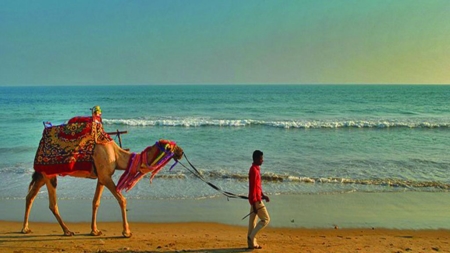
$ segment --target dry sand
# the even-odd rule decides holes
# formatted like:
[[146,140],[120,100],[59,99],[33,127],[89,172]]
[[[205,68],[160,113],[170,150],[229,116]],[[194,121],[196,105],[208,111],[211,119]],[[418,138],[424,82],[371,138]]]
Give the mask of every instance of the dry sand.
[[[104,235],[96,237],[89,235],[90,229],[90,223],[68,223],[70,229],[75,232],[75,236],[62,236],[62,231],[57,223],[30,223],[30,228],[34,231],[28,235],[20,233],[22,223],[18,222],[0,221],[0,252],[12,252],[16,253],[35,252],[217,252],[250,252],[246,248],[246,227],[211,223],[130,223],[133,235],[130,239],[121,237],[121,222],[102,222],[98,224]],[[396,230],[363,228],[365,229],[313,229],[291,228],[274,228],[270,226],[260,233],[258,240],[263,248],[253,252],[397,252],[450,252],[450,230]]]

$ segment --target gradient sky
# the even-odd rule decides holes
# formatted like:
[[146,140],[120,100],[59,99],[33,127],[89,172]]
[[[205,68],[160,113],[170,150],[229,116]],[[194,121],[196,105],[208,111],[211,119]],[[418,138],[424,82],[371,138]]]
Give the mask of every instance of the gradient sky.
[[11,0],[2,2],[0,8],[0,85],[148,84],[257,84],[450,84],[450,0],[444,0],[218,0],[170,0],[134,1],[130,0],[62,1]]

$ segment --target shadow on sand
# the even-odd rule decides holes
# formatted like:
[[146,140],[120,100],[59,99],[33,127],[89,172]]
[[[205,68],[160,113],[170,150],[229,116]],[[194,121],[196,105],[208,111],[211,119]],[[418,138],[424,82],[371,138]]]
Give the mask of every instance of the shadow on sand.
[[[27,234],[24,234],[20,232],[10,232],[8,233],[3,234],[5,235],[0,235],[0,242],[9,241],[16,239],[20,239],[22,241],[49,241],[60,240],[63,238],[70,238],[70,240],[86,240],[88,239],[97,240],[100,238],[89,234],[77,234],[74,236],[67,236],[60,234],[44,234],[36,235],[31,233]],[[102,236],[101,239],[129,239],[122,236]]]
[[[180,250],[160,251],[133,251],[132,252],[141,253],[178,253],[182,252],[195,253],[232,253],[249,252],[253,251],[253,250],[245,248],[223,248],[219,249],[200,249],[184,250]],[[111,253],[119,253],[130,252],[132,251],[128,251],[106,251],[104,252]]]
[[[25,241],[32,242],[37,241],[41,242],[46,241],[50,242],[53,241],[60,240],[63,238],[70,238],[71,241],[80,240],[97,240],[100,238],[89,234],[76,234],[76,236],[52,235],[47,235],[39,234],[41,235],[28,234],[24,234],[20,232],[11,232],[0,235],[0,244],[4,242],[19,241]],[[196,253],[231,253],[250,252],[254,250],[246,248],[221,248],[217,249],[211,248],[213,249],[192,249],[186,250],[182,249],[178,250],[166,250],[168,251],[160,250],[153,251],[145,250],[139,251],[131,250],[104,250],[100,252],[107,253],[128,253],[132,252],[139,253],[177,253],[181,252]],[[102,236],[101,239],[122,239],[126,240],[129,239],[122,236]]]

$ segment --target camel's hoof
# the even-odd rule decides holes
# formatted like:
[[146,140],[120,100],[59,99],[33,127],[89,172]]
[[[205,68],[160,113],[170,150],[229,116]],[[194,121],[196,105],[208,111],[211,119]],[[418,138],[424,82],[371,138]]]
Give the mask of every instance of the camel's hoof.
[[130,238],[132,235],[132,233],[130,232],[125,232],[125,231],[121,234],[126,238]]
[[64,236],[74,236],[75,234],[75,233],[70,231],[66,231],[65,233],[64,231]]
[[102,235],[102,231],[98,230],[93,231],[95,230],[91,231],[91,235],[94,236],[98,236]]
[[28,234],[32,232],[31,229],[27,228],[23,228],[21,232],[21,233],[26,234]]

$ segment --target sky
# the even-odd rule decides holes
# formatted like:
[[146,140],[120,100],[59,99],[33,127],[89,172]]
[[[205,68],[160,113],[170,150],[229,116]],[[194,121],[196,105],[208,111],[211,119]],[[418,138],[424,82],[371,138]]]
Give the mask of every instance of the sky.
[[27,85],[89,85],[140,84],[450,84],[450,0],[227,0],[98,0],[94,1],[4,0],[0,6],[0,86]]

